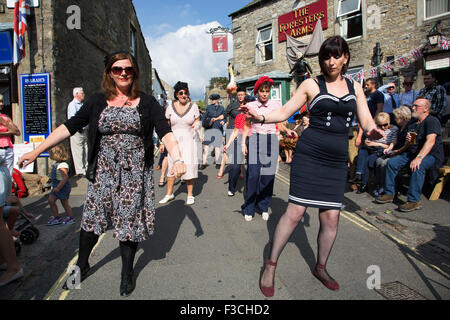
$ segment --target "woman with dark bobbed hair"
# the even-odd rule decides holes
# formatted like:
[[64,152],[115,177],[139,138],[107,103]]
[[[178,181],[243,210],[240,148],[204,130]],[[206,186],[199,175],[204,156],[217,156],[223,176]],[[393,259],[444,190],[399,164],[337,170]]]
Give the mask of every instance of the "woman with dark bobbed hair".
[[[122,261],[120,296],[128,296],[135,289],[135,280],[133,272],[133,265],[138,243],[148,239],[154,230],[155,218],[155,209],[153,171],[153,131],[154,127],[173,160],[173,175],[180,176],[185,173],[186,167],[181,158],[181,153],[176,139],[164,115],[164,111],[155,98],[140,91],[138,66],[133,56],[126,52],[116,52],[106,57],[102,85],[102,92],[92,95],[75,115],[51,133],[46,140],[34,150],[22,156],[19,160],[19,166],[25,166],[34,161],[39,155],[72,135],[89,124],[88,142],[89,146],[87,177],[89,182],[81,223],[80,242],[77,264],[82,282],[90,273],[89,257],[100,235],[108,230],[111,225],[114,229],[114,237],[118,239]],[[70,289],[73,283],[66,282],[62,288]],[[70,276],[72,282],[77,276]]]
[[263,123],[277,123],[287,119],[306,103],[310,114],[310,125],[299,138],[291,166],[289,204],[287,210],[278,223],[273,238],[270,256],[265,262],[259,285],[264,296],[271,297],[274,293],[274,285],[275,267],[281,252],[298,223],[302,219],[307,207],[314,207],[319,209],[320,228],[317,240],[318,244],[317,264],[312,272],[329,290],[339,290],[339,284],[326,272],[326,264],[337,234],[338,221],[346,184],[348,151],[348,130],[356,113],[360,123],[369,138],[378,139],[384,134],[377,128],[369,111],[363,89],[359,83],[351,81],[343,76],[347,70],[350,59],[350,52],[346,42],[340,35],[324,40],[319,53],[319,62],[322,74],[315,79],[307,79],[298,87],[293,96],[282,108],[260,117],[254,110],[247,107],[241,108],[253,121]]

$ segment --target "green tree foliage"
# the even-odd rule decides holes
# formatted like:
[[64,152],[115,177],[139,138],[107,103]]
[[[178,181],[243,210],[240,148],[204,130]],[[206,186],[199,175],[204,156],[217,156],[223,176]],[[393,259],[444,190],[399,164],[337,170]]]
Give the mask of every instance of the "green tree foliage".
[[229,79],[226,77],[212,77],[210,80],[210,87],[220,88],[222,89],[226,89],[227,83],[228,85]]
[[197,106],[198,104],[199,109],[205,109],[206,107],[205,102],[203,100],[199,100],[197,101],[196,102]]

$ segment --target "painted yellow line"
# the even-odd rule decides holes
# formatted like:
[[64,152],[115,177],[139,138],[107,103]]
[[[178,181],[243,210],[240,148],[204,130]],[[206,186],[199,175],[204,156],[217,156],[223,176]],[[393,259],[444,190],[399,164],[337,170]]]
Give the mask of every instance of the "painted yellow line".
[[[435,265],[426,261],[419,259],[419,262],[425,266],[427,266],[434,269],[442,274],[448,274]],[[412,250],[417,253],[419,256],[420,258],[420,253],[415,249]]]
[[362,224],[371,229],[377,231],[375,230],[379,230],[377,228],[362,218],[357,215],[357,214],[344,210],[342,210],[341,213],[347,215],[347,217],[350,217],[356,221],[357,221]]
[[[341,215],[350,221],[364,229],[368,231],[374,230],[375,231],[379,231],[399,244],[405,247],[409,247],[407,243],[390,234],[383,232],[376,227],[369,223],[363,219],[352,213],[344,210],[342,210]],[[442,274],[446,274],[445,272],[435,265],[426,261],[420,260],[420,253],[414,248],[411,250],[419,255],[419,261],[423,264],[429,267],[434,269]],[[290,184],[290,179],[283,176],[277,173],[276,176],[280,181],[288,185]],[[447,267],[449,265],[443,264]]]
[[[57,288],[61,287],[64,279],[65,279],[67,275],[67,271],[66,270],[71,266],[75,264],[78,258],[78,254],[76,254],[71,260],[68,264],[67,268],[60,276],[48,292],[43,299],[44,300],[50,300]],[[58,300],[65,300],[70,291],[71,290],[64,290],[60,296],[59,296]],[[92,254],[97,247],[99,245],[105,234],[102,234],[99,238],[91,253]]]
[[[44,300],[50,300],[51,297],[56,288],[60,286],[61,285],[63,280],[66,276],[66,272],[62,273],[64,274],[61,274],[57,281],[54,284],[43,299]],[[78,257],[78,255],[77,253],[68,264],[68,267],[74,264],[76,261]]]
[[290,184],[290,180],[287,178],[277,173],[276,175],[276,179],[277,178],[281,181],[288,185]]
[[357,225],[363,229],[367,230],[365,231],[370,231],[372,230],[368,228],[352,218],[343,211],[341,211],[341,216],[343,216],[343,217]]
[[[377,230],[376,228],[362,219],[349,212],[345,211],[341,211],[341,213],[345,218],[359,226],[364,229],[368,231],[373,230]],[[280,181],[288,185],[290,184],[290,180],[287,178],[277,173],[276,176]]]

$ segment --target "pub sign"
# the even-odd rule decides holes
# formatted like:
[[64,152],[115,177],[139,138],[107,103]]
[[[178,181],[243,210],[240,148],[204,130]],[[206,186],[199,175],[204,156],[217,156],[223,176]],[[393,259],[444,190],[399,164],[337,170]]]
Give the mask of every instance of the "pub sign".
[[294,10],[278,17],[278,36],[279,42],[286,41],[286,34],[294,38],[298,38],[313,33],[316,22],[320,19],[322,23],[322,29],[324,30],[328,28],[327,0],[321,0]]

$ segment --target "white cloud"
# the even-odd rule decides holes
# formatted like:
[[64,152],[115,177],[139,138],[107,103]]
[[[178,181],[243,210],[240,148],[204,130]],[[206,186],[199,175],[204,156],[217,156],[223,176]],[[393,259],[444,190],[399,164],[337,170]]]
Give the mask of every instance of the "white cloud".
[[146,43],[149,49],[152,60],[153,66],[157,70],[160,77],[172,86],[178,81],[187,82],[190,89],[192,100],[204,99],[205,86],[208,85],[211,77],[222,76],[228,76],[227,67],[228,59],[232,57],[232,34],[228,35],[228,53],[213,53],[211,35],[206,33],[210,29],[218,26],[219,22],[211,22],[206,24],[192,26],[192,25],[183,26],[175,32],[171,32],[156,38],[146,36]]
[[180,16],[183,17],[187,16],[191,14],[191,6],[190,4],[186,4],[181,7],[180,7],[182,11],[180,12]]

